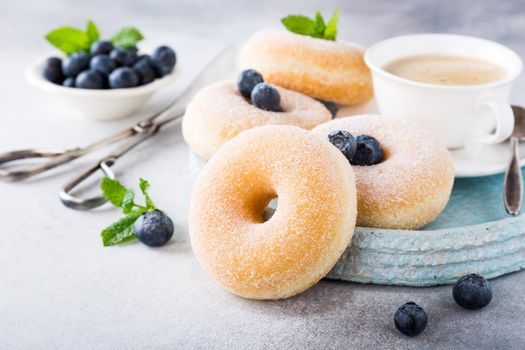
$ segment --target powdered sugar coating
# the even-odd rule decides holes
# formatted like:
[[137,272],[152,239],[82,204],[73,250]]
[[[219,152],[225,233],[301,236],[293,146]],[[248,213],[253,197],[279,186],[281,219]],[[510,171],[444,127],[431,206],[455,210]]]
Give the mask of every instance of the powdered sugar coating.
[[232,81],[222,81],[211,85],[201,90],[193,99],[187,108],[183,120],[182,130],[184,138],[193,151],[205,159],[209,159],[224,143],[244,131],[258,126],[269,125],[292,125],[307,129],[311,129],[317,125],[331,120],[331,114],[321,103],[300,93],[276,86],[281,96],[281,105],[284,111],[280,112],[265,111],[254,106],[237,91],[236,84]]
[[[225,144],[207,164],[196,182],[191,199],[189,227],[193,250],[203,267],[227,290],[244,297],[258,299],[276,299],[288,297],[304,290],[318,281],[332,268],[351,240],[356,218],[356,188],[352,169],[342,154],[328,142],[314,136],[299,128],[290,126],[264,126],[247,131]],[[271,199],[279,197],[278,208],[270,220],[263,222],[263,210]]]
[[413,229],[421,227],[434,219],[444,208],[450,195],[454,178],[453,162],[449,151],[431,133],[412,123],[378,115],[360,115],[331,121],[313,129],[312,133],[326,140],[329,133],[336,130],[347,130],[355,136],[365,134],[373,136],[380,142],[384,152],[383,163],[371,166],[353,166],[358,193],[358,226]]
[[300,35],[285,31],[266,30],[258,32],[250,38],[241,51],[240,56],[240,64],[243,69],[253,68],[259,71],[267,81],[293,90],[301,92],[318,99],[329,101],[344,105],[355,105],[363,103],[371,99],[373,93],[371,75],[369,70],[364,61],[364,49],[359,45],[341,41],[332,41]]

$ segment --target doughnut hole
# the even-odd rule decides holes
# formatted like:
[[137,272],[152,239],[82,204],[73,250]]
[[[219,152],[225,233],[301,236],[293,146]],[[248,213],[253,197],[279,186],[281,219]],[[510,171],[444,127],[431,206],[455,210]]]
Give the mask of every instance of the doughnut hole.
[[264,209],[263,214],[263,221],[265,222],[271,219],[271,218],[277,210],[278,206],[278,197],[276,196],[270,200]]

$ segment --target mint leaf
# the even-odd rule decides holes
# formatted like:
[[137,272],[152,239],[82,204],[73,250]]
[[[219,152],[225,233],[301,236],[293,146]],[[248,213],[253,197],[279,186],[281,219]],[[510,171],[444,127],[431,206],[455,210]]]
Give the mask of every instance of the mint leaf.
[[45,37],[47,41],[60,50],[66,54],[70,54],[77,51],[87,51],[90,46],[88,35],[82,30],[70,27],[60,27],[48,33]]
[[337,33],[338,19],[340,11],[339,9],[336,9],[333,14],[328,23],[324,32],[324,37],[325,39],[335,41],[337,37]]
[[297,34],[311,36],[315,37],[319,37],[316,29],[317,27],[316,21],[313,20],[305,16],[299,15],[290,15],[281,19],[282,24],[290,31]]
[[96,41],[100,38],[100,33],[97,27],[94,22],[90,20],[91,21],[88,21],[86,29],[86,32],[88,39],[90,45]]
[[104,177],[101,182],[100,187],[106,199],[112,204],[117,207],[121,207],[123,203],[124,198],[128,190],[117,180],[108,178],[109,177]]
[[310,36],[312,37],[335,41],[337,36],[337,27],[340,10],[336,9],[333,14],[328,23],[326,24],[319,10],[317,11],[314,19],[301,15],[290,15],[281,19],[281,21],[286,28],[290,31],[297,34]]
[[133,212],[122,218],[108,227],[103,230],[101,234],[104,247],[105,246],[110,246],[118,244],[132,240],[136,238],[135,233],[133,228],[133,224],[142,213],[140,212]]
[[148,193],[148,191],[150,187],[150,185],[148,181],[142,178],[140,178],[140,189],[144,196],[146,201],[146,206],[148,210],[155,210],[156,208]]
[[324,35],[325,30],[326,26],[325,22],[319,10],[316,13],[315,21],[316,23],[316,29],[315,27],[316,33],[319,37],[323,37]]
[[134,193],[131,189],[127,189],[124,195],[121,205],[125,214],[128,214],[132,212],[134,205],[135,207],[134,198]]
[[120,48],[130,48],[135,46],[137,42],[143,39],[143,37],[139,30],[133,27],[124,27],[114,34],[110,39],[114,46]]

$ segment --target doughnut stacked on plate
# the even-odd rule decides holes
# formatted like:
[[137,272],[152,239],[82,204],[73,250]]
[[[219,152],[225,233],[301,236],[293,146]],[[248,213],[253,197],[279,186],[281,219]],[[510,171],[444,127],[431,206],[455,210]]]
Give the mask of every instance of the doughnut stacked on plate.
[[[377,115],[364,115],[332,120],[330,112],[316,99],[343,104],[356,104],[368,101],[372,95],[370,75],[362,59],[362,49],[354,45],[305,37],[291,33],[263,32],[251,38],[241,52],[241,63],[244,68],[236,85],[233,81],[219,82],[200,91],[187,108],[182,127],[184,137],[194,153],[208,161],[196,182],[191,200],[189,226],[193,250],[204,269],[223,287],[235,294],[251,299],[279,299],[294,295],[313,285],[333,267],[351,241],[355,225],[396,229],[416,229],[433,220],[445,207],[452,188],[454,172],[451,156],[439,141],[418,126]],[[277,208],[269,219],[265,214],[267,205],[277,198]]]

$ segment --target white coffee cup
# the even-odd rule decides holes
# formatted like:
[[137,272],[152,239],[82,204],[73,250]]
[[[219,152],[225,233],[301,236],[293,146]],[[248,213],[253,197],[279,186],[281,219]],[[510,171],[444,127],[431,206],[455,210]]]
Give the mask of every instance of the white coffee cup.
[[[501,142],[510,136],[513,130],[514,118],[509,102],[509,97],[513,81],[518,77],[522,69],[522,61],[516,53],[503,45],[483,39],[465,36],[444,34],[418,34],[391,38],[375,44],[366,51],[365,60],[372,72],[375,96],[380,113],[391,117],[413,121],[433,132],[449,148],[460,148],[472,143],[496,144]],[[405,79],[385,71],[384,67],[395,60],[416,55],[452,55],[479,59],[493,63],[505,69],[506,73],[504,78],[487,84],[458,86],[459,85],[442,85],[426,83]]]

